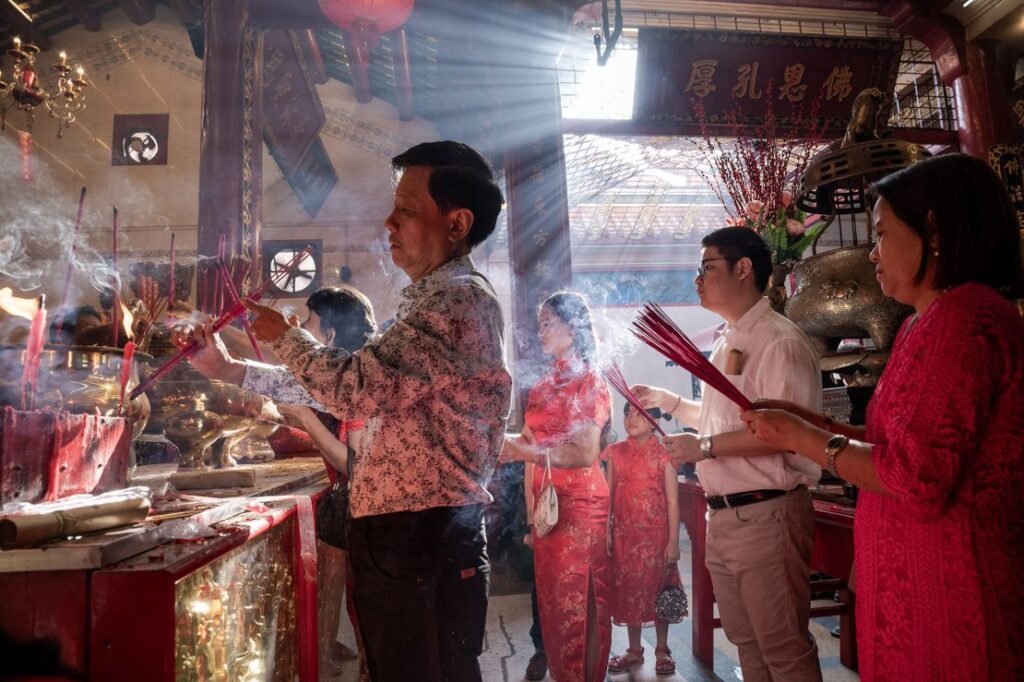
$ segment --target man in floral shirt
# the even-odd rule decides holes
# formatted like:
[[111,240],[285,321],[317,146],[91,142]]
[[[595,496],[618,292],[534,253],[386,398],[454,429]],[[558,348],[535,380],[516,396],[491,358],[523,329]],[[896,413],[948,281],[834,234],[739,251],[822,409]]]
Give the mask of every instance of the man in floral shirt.
[[309,405],[334,413],[340,420],[366,419],[366,436],[352,475],[349,534],[355,585],[354,596],[374,681],[481,680],[477,658],[482,648],[489,570],[481,512],[491,498],[486,489],[500,451],[511,398],[511,380],[504,362],[503,316],[491,285],[474,267],[468,252],[492,233],[503,200],[487,162],[467,145],[446,141],[417,145],[391,161],[401,176],[395,191],[395,207],[385,222],[393,260],[413,281],[403,292],[395,323],[377,339],[355,353],[323,346],[272,308],[251,304],[256,335],[269,342],[284,366],[230,360],[208,328],[195,329],[195,339],[205,347],[191,360],[199,370],[284,402]]

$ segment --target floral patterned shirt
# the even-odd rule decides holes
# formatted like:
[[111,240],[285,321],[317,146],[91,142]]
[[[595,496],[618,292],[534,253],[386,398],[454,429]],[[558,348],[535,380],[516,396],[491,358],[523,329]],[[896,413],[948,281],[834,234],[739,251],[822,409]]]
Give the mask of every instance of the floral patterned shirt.
[[501,449],[511,398],[511,379],[505,364],[502,311],[492,288],[467,257],[453,259],[404,289],[394,325],[378,338],[355,353],[321,345],[302,329],[290,329],[271,345],[285,368],[249,362],[243,387],[281,401],[318,407],[344,420],[366,419],[364,446],[358,456],[351,485],[350,509],[354,517],[490,502],[492,498],[486,489]]

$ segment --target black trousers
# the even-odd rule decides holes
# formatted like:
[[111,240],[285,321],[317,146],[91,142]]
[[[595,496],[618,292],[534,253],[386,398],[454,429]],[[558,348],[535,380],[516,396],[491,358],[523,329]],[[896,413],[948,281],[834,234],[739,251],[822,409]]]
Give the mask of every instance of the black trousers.
[[480,682],[481,676],[478,659],[482,649],[489,587],[489,572],[482,504],[371,516],[349,520],[349,539],[354,585],[353,594],[371,677],[374,682]]

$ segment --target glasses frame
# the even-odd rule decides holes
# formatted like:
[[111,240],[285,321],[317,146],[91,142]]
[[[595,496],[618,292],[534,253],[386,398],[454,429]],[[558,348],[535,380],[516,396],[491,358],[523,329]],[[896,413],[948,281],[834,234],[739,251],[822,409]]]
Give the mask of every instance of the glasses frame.
[[697,271],[698,276],[704,278],[707,272],[706,265],[707,263],[721,260],[732,261],[737,261],[741,258],[729,257],[716,257],[714,258],[704,259],[700,261]]

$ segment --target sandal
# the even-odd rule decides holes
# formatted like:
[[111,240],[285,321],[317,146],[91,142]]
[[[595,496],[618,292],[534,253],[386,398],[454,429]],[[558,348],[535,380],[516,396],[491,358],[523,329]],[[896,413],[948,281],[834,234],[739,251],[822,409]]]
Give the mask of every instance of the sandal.
[[608,670],[612,672],[622,672],[627,671],[636,666],[642,665],[644,660],[644,649],[641,647],[635,649],[629,647],[624,655],[614,656],[609,660]]
[[671,656],[671,651],[666,647],[664,648],[656,648],[655,652],[656,656],[656,663],[655,670],[657,675],[662,676],[673,675],[676,670],[676,663]]

